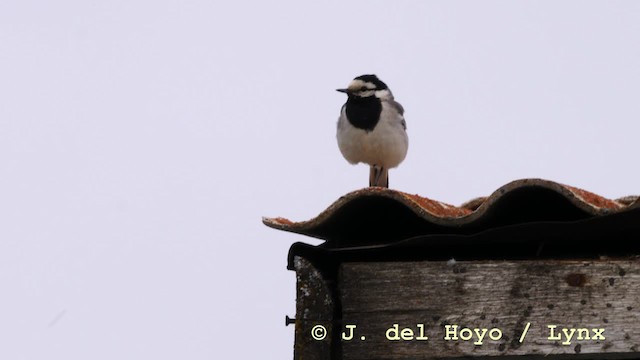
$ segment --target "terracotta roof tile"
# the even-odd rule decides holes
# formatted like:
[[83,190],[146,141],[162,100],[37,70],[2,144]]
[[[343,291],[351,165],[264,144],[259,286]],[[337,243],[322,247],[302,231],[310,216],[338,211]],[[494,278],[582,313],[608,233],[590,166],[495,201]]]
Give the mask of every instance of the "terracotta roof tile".
[[629,196],[614,201],[578,188],[542,179],[523,179],[506,184],[487,197],[476,198],[458,207],[417,195],[384,188],[364,188],[344,195],[313,219],[297,222],[280,217],[263,219],[263,224],[276,229],[298,233],[339,243],[347,241],[367,244],[392,241],[431,234],[472,234],[496,227],[543,221],[568,222],[620,212],[640,207],[640,199],[636,196]]

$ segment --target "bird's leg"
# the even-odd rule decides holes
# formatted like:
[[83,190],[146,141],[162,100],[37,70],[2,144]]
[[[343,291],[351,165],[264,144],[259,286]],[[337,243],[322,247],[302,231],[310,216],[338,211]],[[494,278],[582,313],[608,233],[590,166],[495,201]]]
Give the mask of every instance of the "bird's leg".
[[384,185],[380,184],[380,182],[384,180],[385,182],[389,181],[383,178],[383,174],[385,173],[385,169],[384,168],[377,165],[371,165],[370,168],[370,177],[369,186],[372,187],[376,186],[383,187],[388,187],[388,183]]
[[381,167],[377,167],[376,165],[376,169],[375,182],[375,186],[380,186],[379,181],[380,181],[380,177],[383,171],[383,168]]
[[377,181],[379,174],[378,167],[375,165],[370,165],[370,171],[369,186],[372,187],[376,186],[377,185]]
[[384,182],[384,187],[389,188],[389,182],[388,169],[382,168],[381,169],[380,174],[385,176],[383,177],[385,184]]

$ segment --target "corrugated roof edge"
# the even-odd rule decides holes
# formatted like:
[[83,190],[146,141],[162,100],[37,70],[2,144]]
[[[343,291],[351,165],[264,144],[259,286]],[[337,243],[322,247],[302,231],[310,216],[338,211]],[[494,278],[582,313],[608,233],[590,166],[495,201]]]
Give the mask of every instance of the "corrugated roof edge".
[[534,178],[517,180],[504,185],[485,198],[476,198],[458,207],[417,195],[390,189],[374,187],[365,188],[351,192],[341,197],[316,217],[305,221],[295,222],[282,217],[269,218],[264,216],[262,221],[267,226],[275,229],[302,234],[308,234],[309,230],[318,226],[334,215],[337,211],[352,201],[365,197],[382,197],[391,199],[409,208],[417,215],[426,221],[445,226],[458,226],[472,222],[484,216],[499,199],[510,193],[520,189],[531,187],[539,187],[551,190],[563,196],[576,207],[595,216],[605,215],[630,209],[640,207],[640,196],[628,196],[615,200],[608,199],[593,193],[574,187],[547,180]]

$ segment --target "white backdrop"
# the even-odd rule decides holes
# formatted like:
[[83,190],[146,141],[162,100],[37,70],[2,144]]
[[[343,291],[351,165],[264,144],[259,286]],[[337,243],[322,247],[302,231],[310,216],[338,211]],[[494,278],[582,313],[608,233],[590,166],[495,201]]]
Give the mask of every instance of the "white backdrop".
[[375,73],[388,84],[405,108],[411,147],[406,162],[389,174],[392,188],[455,204],[489,193],[513,179],[539,177],[577,186],[611,198],[640,193],[640,171],[637,163],[640,110],[640,2],[624,1],[328,1],[308,3],[297,1],[42,1],[1,1],[0,7],[0,359],[151,359],[292,358],[293,327],[284,327],[284,314],[295,315],[295,273],[285,270],[287,250],[293,241],[319,242],[263,227],[260,216],[283,216],[298,220],[310,219],[343,194],[367,185],[368,168],[350,165],[340,156],[335,139],[335,123],[345,95],[333,91],[360,74]]

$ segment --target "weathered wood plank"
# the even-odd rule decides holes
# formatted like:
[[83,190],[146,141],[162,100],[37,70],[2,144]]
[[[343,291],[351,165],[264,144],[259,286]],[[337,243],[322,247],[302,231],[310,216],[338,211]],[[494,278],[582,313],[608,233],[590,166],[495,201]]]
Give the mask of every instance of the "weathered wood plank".
[[[553,359],[579,354],[593,358],[640,358],[640,260],[556,261],[484,261],[462,262],[452,265],[442,262],[403,262],[345,263],[341,265],[339,284],[343,326],[355,324],[354,339],[341,342],[344,359],[424,359],[474,356],[505,357],[527,355],[549,356]],[[520,338],[528,323],[530,327],[521,343]],[[411,338],[409,330],[401,331],[404,327],[412,330],[414,340],[401,340]],[[429,340],[416,340],[423,333]],[[390,341],[386,335],[401,339]]]
[[[306,259],[296,256],[294,262],[296,272],[297,288],[295,333],[294,360],[325,360],[331,358],[333,341],[331,336],[332,332],[334,313],[334,297],[321,273]],[[314,326],[323,326],[317,334],[322,335],[322,329],[326,329],[325,338],[321,340],[316,340],[311,336]]]

